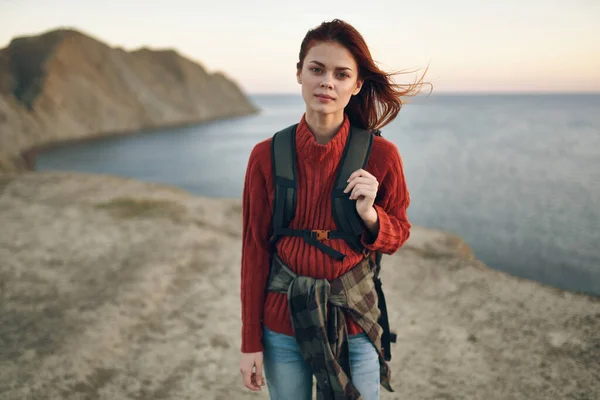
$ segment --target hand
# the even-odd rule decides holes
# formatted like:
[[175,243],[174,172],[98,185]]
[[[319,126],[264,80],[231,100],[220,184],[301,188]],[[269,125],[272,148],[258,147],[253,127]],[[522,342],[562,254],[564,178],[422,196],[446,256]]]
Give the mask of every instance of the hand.
[[260,391],[262,386],[266,385],[263,376],[263,352],[257,352],[255,353],[242,353],[242,357],[240,363],[240,371],[242,374],[244,384],[246,388],[255,391]]
[[349,198],[352,200],[357,200],[356,205],[356,209],[359,215],[363,220],[371,218],[373,215],[374,210],[373,206],[377,194],[378,186],[378,181],[373,175],[363,169],[360,169],[353,172],[348,179],[348,184],[343,193],[351,192]]

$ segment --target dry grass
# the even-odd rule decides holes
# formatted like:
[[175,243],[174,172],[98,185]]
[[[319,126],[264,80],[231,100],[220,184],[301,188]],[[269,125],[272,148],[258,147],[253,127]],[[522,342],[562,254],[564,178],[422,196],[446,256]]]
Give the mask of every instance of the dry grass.
[[107,202],[101,203],[94,206],[101,209],[107,210],[116,217],[125,218],[150,218],[163,217],[170,218],[179,222],[186,213],[186,208],[182,205],[171,201],[159,199],[120,198],[116,198]]

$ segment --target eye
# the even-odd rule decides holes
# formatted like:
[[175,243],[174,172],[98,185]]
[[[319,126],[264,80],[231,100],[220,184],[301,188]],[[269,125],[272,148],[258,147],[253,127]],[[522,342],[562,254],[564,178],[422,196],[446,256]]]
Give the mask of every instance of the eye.
[[309,69],[313,72],[314,72],[318,73],[321,72],[321,68],[317,67],[312,67]]
[[341,78],[347,78],[350,76],[347,73],[343,72],[339,73],[338,72],[338,76]]

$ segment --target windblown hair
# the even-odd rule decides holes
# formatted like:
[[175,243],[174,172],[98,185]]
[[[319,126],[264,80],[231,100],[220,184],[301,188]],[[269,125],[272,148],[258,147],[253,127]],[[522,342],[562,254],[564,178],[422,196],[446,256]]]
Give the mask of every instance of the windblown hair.
[[358,79],[363,80],[363,85],[359,93],[352,97],[345,109],[351,123],[362,128],[372,130],[378,130],[395,119],[403,104],[402,98],[418,94],[423,83],[423,79],[427,69],[416,82],[409,84],[397,84],[392,82],[392,77],[400,72],[390,73],[383,71],[375,64],[368,47],[362,35],[351,25],[339,19],[334,19],[308,31],[301,44],[297,66],[298,72],[302,69],[305,58],[308,52],[313,46],[323,42],[337,43],[345,47],[353,56],[358,66]]

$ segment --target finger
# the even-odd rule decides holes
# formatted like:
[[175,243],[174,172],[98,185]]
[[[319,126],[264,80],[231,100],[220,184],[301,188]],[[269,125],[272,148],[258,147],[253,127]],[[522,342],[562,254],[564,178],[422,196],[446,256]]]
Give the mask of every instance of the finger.
[[348,182],[349,182],[356,177],[359,176],[374,178],[376,178],[374,176],[367,171],[363,169],[358,169],[351,174],[348,180]]
[[344,193],[346,193],[353,189],[355,186],[360,184],[373,185],[378,188],[378,182],[375,178],[363,177],[358,177],[356,178],[355,178],[349,183],[344,191]]
[[360,190],[368,190],[366,191],[377,193],[377,188],[375,184],[370,183],[368,184],[359,184],[354,187],[351,193],[351,198],[356,196],[357,192]]
[[362,196],[366,198],[373,199],[375,199],[376,195],[376,191],[370,190],[367,188],[359,188],[354,191],[350,197],[352,199],[357,199]]
[[258,361],[256,364],[256,383],[260,386],[264,386],[265,384],[265,380],[263,374],[263,366],[261,361]]
[[355,199],[358,200],[362,198],[373,200],[375,199],[375,195],[374,192],[370,191],[362,190],[356,194]]
[[358,193],[364,186],[363,184],[359,184],[354,187],[349,197],[350,197],[351,200],[358,198]]
[[347,193],[351,191],[358,183],[356,179],[350,181],[344,190],[344,193]]
[[363,176],[361,175],[365,172],[367,172],[363,169],[358,169],[354,171],[353,171],[350,176],[349,175],[348,181],[350,181],[355,178],[359,176]]
[[258,390],[258,388],[254,385],[252,384],[251,379],[251,375],[252,375],[251,371],[247,369],[242,369],[244,370],[241,370],[243,377],[244,384],[246,388],[253,390]]
[[251,378],[251,382],[252,384],[255,388],[255,390],[261,390],[260,386],[261,386],[258,380],[257,376],[255,372],[253,372]]

